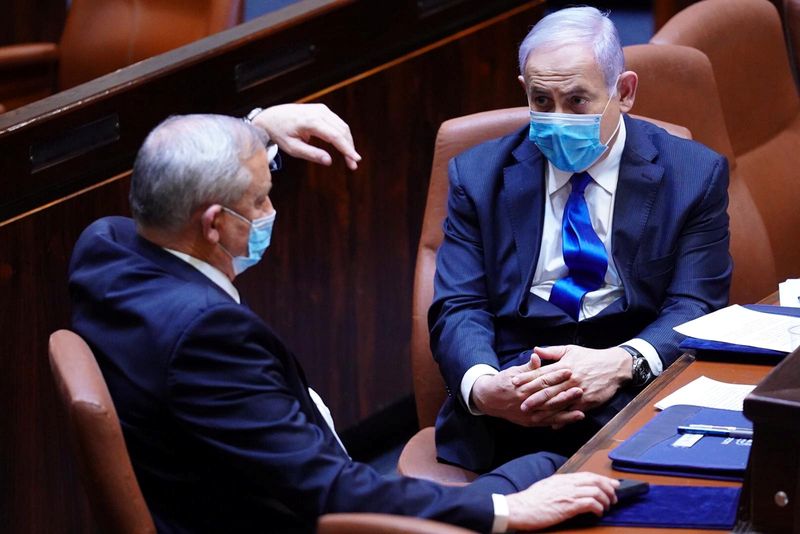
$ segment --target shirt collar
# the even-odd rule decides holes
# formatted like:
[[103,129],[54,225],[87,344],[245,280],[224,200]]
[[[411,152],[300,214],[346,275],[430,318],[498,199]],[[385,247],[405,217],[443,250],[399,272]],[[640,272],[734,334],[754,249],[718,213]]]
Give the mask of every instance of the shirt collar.
[[241,303],[240,297],[238,291],[233,285],[228,277],[220,270],[206,262],[197,258],[176,250],[164,247],[162,248],[195,268],[217,285],[230,296],[236,303]]
[[[620,114],[620,123],[616,139],[610,149],[607,157],[591,166],[587,171],[598,185],[610,193],[614,193],[616,188],[622,156],[627,136],[624,118]],[[560,170],[548,161],[547,178],[547,195],[552,195],[566,185],[573,173]]]

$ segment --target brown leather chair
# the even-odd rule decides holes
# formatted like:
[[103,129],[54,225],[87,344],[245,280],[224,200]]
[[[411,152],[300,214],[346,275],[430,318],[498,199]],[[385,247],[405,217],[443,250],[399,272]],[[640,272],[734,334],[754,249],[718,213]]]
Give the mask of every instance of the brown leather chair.
[[30,43],[0,47],[0,102],[9,110],[61,90],[74,86],[146,58],[159,54],[238,24],[242,19],[244,3],[240,0],[72,0],[60,43]]
[[702,52],[688,47],[650,44],[625,47],[626,67],[639,75],[639,86],[633,110],[640,114],[683,125],[691,130],[693,138],[727,157],[730,165],[729,206],[731,241],[730,248],[734,263],[733,277],[730,298],[730,303],[753,303],[775,290],[778,282],[772,250],[766,228],[748,187],[737,167],[737,162],[727,131],[710,62]]
[[794,237],[800,227],[800,212],[797,208],[797,200],[800,196],[800,181],[796,178],[800,165],[800,103],[788,59],[780,18],[774,5],[766,0],[704,0],[685,9],[672,18],[652,39],[652,43],[690,46],[704,52],[710,60],[719,91],[721,106],[736,162],[738,174],[747,184],[764,222],[774,254],[777,278],[781,280],[800,274],[800,247],[793,245]]
[[474,531],[430,520],[385,514],[353,513],[344,513],[340,514],[328,514],[320,517],[317,527],[318,534],[470,534]]
[[[483,141],[511,133],[529,122],[529,108],[521,107],[484,112],[449,120],[442,124],[437,135],[430,181],[417,258],[412,303],[411,360],[416,405],[420,431],[405,445],[398,462],[398,472],[403,475],[433,480],[445,484],[466,484],[478,476],[474,472],[437,462],[433,426],[438,412],[446,397],[444,382],[430,351],[427,318],[427,312],[432,300],[436,253],[443,239],[442,224],[446,214],[448,187],[447,167],[450,158]],[[692,137],[687,128],[647,118],[681,137]]]
[[59,330],[51,335],[49,344],[50,364],[62,400],[67,409],[70,429],[80,475],[88,495],[93,513],[101,531],[130,534],[156,532],[153,521],[142,495],[132,468],[118,418],[103,377],[90,348],[77,334],[67,330]]

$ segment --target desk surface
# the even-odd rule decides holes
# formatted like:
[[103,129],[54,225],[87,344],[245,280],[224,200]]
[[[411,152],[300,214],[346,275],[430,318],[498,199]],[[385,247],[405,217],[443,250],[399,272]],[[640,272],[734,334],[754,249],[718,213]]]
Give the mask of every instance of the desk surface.
[[[740,486],[741,483],[693,478],[619,472],[612,469],[608,454],[614,448],[650,420],[657,413],[653,405],[659,400],[695,379],[703,375],[713,379],[727,382],[747,384],[757,384],[773,368],[768,365],[759,365],[724,362],[696,361],[691,355],[683,355],[641,393],[597,434],[569,459],[569,460],[558,472],[565,473],[580,471],[589,471],[617,478],[627,478],[645,480],[653,484],[676,485]],[[663,534],[667,529],[656,528],[592,527],[590,531],[600,533],[621,532]],[[574,530],[563,529],[558,532],[584,532],[588,529]],[[695,532],[719,533],[719,531],[708,530]],[[674,530],[679,533],[687,530]]]

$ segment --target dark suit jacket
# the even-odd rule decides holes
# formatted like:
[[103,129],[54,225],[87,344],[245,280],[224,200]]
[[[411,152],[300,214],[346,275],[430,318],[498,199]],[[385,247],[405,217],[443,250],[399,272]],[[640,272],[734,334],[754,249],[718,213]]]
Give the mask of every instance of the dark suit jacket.
[[136,475],[160,532],[290,532],[311,530],[318,515],[330,512],[380,512],[428,517],[488,532],[494,515],[490,493],[509,493],[522,489],[555,469],[546,458],[526,459],[464,488],[446,488],[423,480],[383,478],[368,466],[348,459],[308,395],[306,380],[296,360],[261,319],[188,264],[137,235],[131,219],[115,217],[98,220],[84,231],[74,250],[70,268],[70,290],[73,303],[73,326],[95,352],[117,409]]
[[[469,415],[459,392],[461,379],[469,368],[482,362],[502,369],[518,361],[519,354],[537,345],[574,344],[605,349],[637,336],[654,345],[666,367],[677,358],[680,338],[672,327],[726,305],[732,267],[729,251],[727,204],[728,167],[725,158],[695,142],[677,138],[651,124],[625,116],[627,142],[623,150],[613,216],[612,256],[624,286],[624,295],[598,315],[578,323],[559,308],[529,292],[539,255],[546,189],[544,156],[527,137],[527,129],[506,137],[486,142],[454,158],[449,166],[450,190],[443,242],[438,252],[434,300],[429,312],[431,348],[446,382],[449,396],[437,421],[438,454],[442,459],[478,470],[487,468],[494,445],[485,418]],[[633,392],[623,390],[611,402],[616,411],[631,399]],[[610,418],[606,409],[598,425]]]

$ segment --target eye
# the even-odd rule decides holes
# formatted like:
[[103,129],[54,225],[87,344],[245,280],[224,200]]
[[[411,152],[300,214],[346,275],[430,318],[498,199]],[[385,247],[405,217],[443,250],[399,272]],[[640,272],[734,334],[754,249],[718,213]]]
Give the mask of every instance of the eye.
[[584,107],[589,104],[589,100],[582,96],[578,96],[576,95],[570,98],[570,103],[572,106],[577,108]]
[[551,105],[551,101],[549,97],[542,95],[537,95],[533,97],[532,102],[533,106],[538,110],[547,110]]

